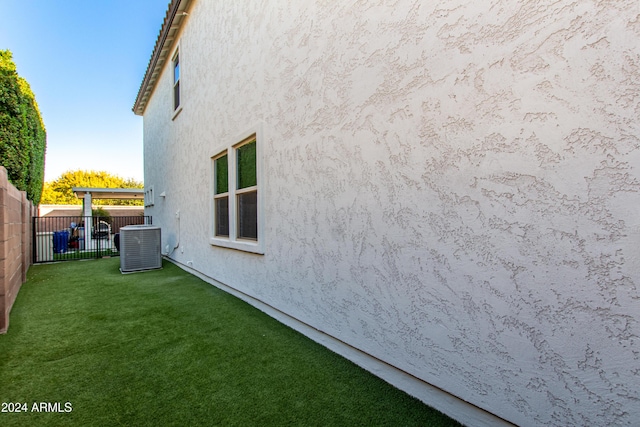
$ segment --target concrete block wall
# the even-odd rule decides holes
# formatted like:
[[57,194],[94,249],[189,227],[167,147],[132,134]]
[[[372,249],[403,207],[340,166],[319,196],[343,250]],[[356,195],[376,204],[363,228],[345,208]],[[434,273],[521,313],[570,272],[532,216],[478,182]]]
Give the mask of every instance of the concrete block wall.
[[33,205],[26,197],[26,193],[17,189],[8,181],[7,172],[4,167],[0,167],[0,333],[6,333],[9,325],[9,315],[21,285],[25,282],[28,269],[32,263],[31,218],[35,210]]

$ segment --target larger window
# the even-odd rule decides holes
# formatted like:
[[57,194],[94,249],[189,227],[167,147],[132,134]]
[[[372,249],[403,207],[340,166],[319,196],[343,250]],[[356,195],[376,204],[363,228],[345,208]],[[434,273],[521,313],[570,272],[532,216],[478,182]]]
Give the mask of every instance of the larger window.
[[237,237],[241,239],[246,239],[257,240],[258,235],[257,216],[257,175],[256,152],[256,140],[255,135],[236,148],[237,172],[237,188],[236,195],[237,217]]
[[229,204],[228,169],[228,155],[225,153],[214,160],[215,179],[214,180],[214,206],[215,214],[214,229],[215,227],[214,235],[217,237],[229,237]]
[[260,132],[255,129],[250,132],[246,133],[233,144],[212,158],[212,184],[213,188],[212,207],[212,231],[211,244],[258,253],[264,253],[264,242],[262,226],[261,178]]

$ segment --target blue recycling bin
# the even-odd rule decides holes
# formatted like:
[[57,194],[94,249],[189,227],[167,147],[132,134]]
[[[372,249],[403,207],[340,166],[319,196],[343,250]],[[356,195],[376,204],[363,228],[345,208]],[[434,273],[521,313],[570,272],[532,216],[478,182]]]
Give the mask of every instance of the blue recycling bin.
[[68,231],[57,231],[53,233],[53,239],[54,253],[65,253],[68,247],[69,233]]

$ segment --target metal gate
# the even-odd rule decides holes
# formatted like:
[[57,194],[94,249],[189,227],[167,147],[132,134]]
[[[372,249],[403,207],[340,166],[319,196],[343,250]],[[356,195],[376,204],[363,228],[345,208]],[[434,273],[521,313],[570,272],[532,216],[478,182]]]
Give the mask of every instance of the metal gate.
[[115,256],[119,256],[119,228],[129,225],[152,224],[151,216],[139,216],[123,216],[105,217],[91,216],[87,217],[81,216],[65,216],[33,217],[33,262],[38,263],[77,260]]

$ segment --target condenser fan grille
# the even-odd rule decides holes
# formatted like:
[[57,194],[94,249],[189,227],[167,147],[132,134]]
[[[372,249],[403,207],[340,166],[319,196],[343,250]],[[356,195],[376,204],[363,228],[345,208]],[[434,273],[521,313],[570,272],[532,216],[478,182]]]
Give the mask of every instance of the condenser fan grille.
[[153,269],[157,269],[162,267],[161,245],[161,232],[160,227],[145,225],[134,225],[120,228],[120,269],[122,273],[141,271]]

